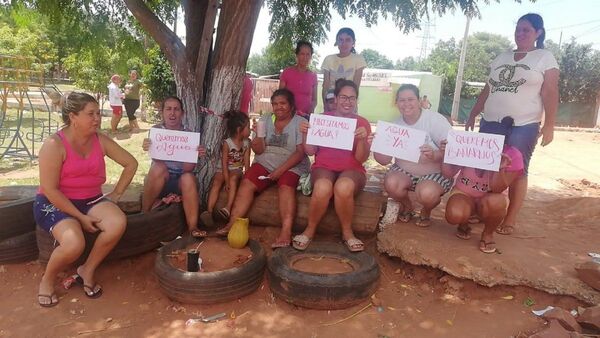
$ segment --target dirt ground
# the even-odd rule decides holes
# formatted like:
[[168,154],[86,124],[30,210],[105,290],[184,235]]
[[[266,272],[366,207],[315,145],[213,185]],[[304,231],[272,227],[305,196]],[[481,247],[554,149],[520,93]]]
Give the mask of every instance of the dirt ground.
[[[559,306],[569,310],[586,304],[572,297],[556,295],[521,286],[503,286],[485,287],[468,280],[459,280],[435,268],[413,265],[377,252],[377,238],[365,238],[368,252],[375,256],[381,267],[380,287],[375,296],[382,302],[381,307],[374,306],[369,301],[345,310],[323,311],[298,308],[273,297],[265,280],[256,292],[237,301],[207,306],[173,303],[161,292],[153,272],[155,252],[128,259],[104,263],[98,270],[97,279],[104,287],[104,294],[98,299],[88,299],[79,287],[66,290],[56,287],[60,300],[58,307],[47,309],[38,307],[35,295],[43,268],[38,262],[0,266],[0,337],[69,337],[90,336],[113,337],[275,337],[345,337],[351,334],[355,337],[525,337],[545,323],[531,313],[531,309],[542,309],[548,305]],[[599,209],[600,175],[597,171],[600,155],[600,133],[557,132],[554,144],[536,150],[530,174],[532,191],[523,210],[522,220],[538,219],[541,224],[550,223],[555,227],[543,235],[558,238],[575,229],[568,224],[551,223],[560,215],[574,223],[585,221]],[[572,236],[568,246],[592,248],[600,243],[597,221],[594,230],[585,236]],[[260,241],[270,254],[269,245],[277,235],[278,228],[251,227],[251,237]],[[227,319],[215,323],[186,325],[187,319],[227,312]],[[576,203],[585,198],[595,199],[597,203]],[[339,240],[339,238],[320,236],[316,240]],[[539,212],[539,205],[546,206],[545,212]],[[472,255],[479,255],[474,246]]]

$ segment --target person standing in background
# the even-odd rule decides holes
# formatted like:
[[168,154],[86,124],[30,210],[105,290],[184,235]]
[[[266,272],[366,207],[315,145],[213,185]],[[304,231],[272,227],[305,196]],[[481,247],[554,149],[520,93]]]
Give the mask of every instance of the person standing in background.
[[129,79],[125,86],[125,98],[123,102],[129,121],[131,132],[135,132],[139,131],[139,128],[135,114],[136,110],[140,107],[140,91],[142,84],[138,78],[138,74],[136,70],[130,70],[129,75]]
[[243,84],[240,101],[240,111],[248,115],[250,111],[250,104],[252,99],[253,93],[253,83],[248,73],[245,73],[243,80]]
[[108,86],[109,96],[109,102],[112,110],[111,127],[111,131],[114,135],[117,131],[117,128],[122,116],[123,109],[122,105],[122,99],[124,98],[124,94],[119,87],[122,81],[121,77],[117,74],[114,74],[111,78],[111,82]]
[[317,75],[309,69],[310,62],[313,54],[313,48],[311,43],[304,41],[298,41],[295,49],[296,59],[296,65],[284,69],[280,77],[279,88],[288,88],[294,95],[297,108],[297,113],[301,116],[307,117],[314,112],[317,102],[317,83],[318,85]]
[[329,55],[325,58],[321,67],[323,74],[322,98],[324,103],[326,100],[326,95],[328,90],[333,88],[337,80],[342,78],[353,81],[359,89],[363,71],[367,65],[365,60],[361,55],[356,54],[355,45],[355,36],[354,31],[350,28],[346,27],[341,29],[337,32],[335,45],[339,50],[338,54]]

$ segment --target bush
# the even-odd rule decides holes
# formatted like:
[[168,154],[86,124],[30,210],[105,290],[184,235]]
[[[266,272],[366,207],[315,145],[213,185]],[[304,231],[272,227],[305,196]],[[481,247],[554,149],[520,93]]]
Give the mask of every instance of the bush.
[[148,51],[149,63],[143,67],[144,77],[144,84],[148,94],[149,101],[156,102],[161,102],[166,97],[172,95],[176,95],[176,87],[174,77],[170,65],[162,52],[158,46],[155,46]]

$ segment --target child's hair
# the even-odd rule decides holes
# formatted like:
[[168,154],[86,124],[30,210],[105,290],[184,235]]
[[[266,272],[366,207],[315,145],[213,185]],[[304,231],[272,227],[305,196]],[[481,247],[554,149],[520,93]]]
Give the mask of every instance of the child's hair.
[[230,137],[234,137],[237,133],[239,128],[245,127],[249,122],[249,117],[244,113],[238,110],[232,110],[225,112],[224,117],[226,120],[226,125],[227,135]]

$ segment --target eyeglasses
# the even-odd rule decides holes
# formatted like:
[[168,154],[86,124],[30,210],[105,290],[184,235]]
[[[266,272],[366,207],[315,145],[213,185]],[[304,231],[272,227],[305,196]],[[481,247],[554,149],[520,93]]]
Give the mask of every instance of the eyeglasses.
[[352,96],[340,95],[338,97],[339,101],[343,103],[344,102],[349,102],[353,103],[357,101],[357,97],[356,96]]

